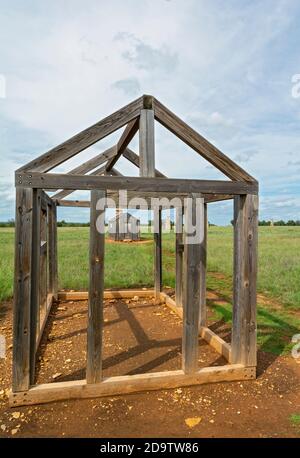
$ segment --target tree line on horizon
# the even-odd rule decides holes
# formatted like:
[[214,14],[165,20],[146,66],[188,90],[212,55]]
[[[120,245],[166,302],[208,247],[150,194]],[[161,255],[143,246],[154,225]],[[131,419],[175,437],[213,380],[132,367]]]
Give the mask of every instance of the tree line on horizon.
[[[282,220],[275,221],[271,220],[260,220],[258,224],[260,226],[300,226],[300,220],[290,220],[286,221]],[[87,222],[69,222],[62,220],[57,222],[57,227],[89,227],[91,223]],[[0,227],[15,227],[15,219],[10,219],[5,222],[0,222]],[[209,226],[217,226],[219,225],[209,222]],[[152,224],[151,220],[148,221],[148,227]],[[174,222],[171,220],[171,227],[174,227]],[[234,221],[232,219],[231,224],[233,225]]]

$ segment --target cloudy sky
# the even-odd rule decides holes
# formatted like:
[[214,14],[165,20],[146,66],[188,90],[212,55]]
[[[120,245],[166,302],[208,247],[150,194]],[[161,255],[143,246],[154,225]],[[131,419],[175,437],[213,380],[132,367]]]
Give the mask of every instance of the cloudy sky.
[[[260,181],[260,219],[300,219],[300,98],[295,97],[297,76],[300,72],[300,2],[296,0],[226,0],[130,0],[66,1],[0,0],[0,126],[1,144],[0,191],[0,220],[4,221],[14,216],[14,170],[23,164],[145,93],[151,93]],[[199,156],[157,124],[156,129],[156,167],[171,177],[211,179],[224,177]],[[66,171],[115,143],[120,132],[106,138],[53,171]],[[213,204],[209,214],[210,221],[226,225],[231,219],[231,203]],[[59,217],[75,221],[87,219],[87,210],[60,209]],[[121,172],[136,176],[137,171],[122,158],[117,166]],[[130,146],[138,153],[138,144],[135,138]],[[77,192],[76,197],[87,197],[84,192]]]

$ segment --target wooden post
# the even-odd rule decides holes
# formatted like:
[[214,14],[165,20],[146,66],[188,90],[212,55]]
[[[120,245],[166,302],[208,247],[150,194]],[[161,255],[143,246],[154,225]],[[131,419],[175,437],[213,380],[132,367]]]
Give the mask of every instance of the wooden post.
[[89,287],[88,319],[87,338],[87,369],[86,376],[87,382],[92,384],[101,381],[102,375],[102,340],[103,318],[104,275],[105,227],[104,221],[105,209],[101,210],[96,210],[96,205],[99,199],[103,199],[106,195],[105,191],[97,190],[91,190],[91,197],[90,226],[90,264]]
[[204,205],[204,220],[203,224],[204,232],[203,240],[201,244],[200,270],[200,309],[199,326],[207,326],[207,321],[206,298],[206,285],[207,263],[207,233],[208,229],[207,210],[207,202]]
[[28,390],[30,385],[30,315],[31,293],[31,269],[32,247],[32,213],[33,191],[32,189],[16,187],[16,217],[15,240],[15,269],[14,292],[14,312],[13,335],[13,371],[12,386],[14,392]]
[[[139,131],[140,153],[140,177],[155,177],[155,154],[154,131],[154,110],[150,109],[141,109]],[[162,242],[161,219],[161,209],[153,212],[154,222],[154,227],[158,230],[154,234],[154,282],[155,296],[157,301],[160,301],[160,294],[162,287]]]
[[147,109],[142,109],[140,114],[139,137],[140,161],[140,177],[155,177],[155,156],[154,133],[154,111]]
[[40,214],[41,221],[40,222],[40,277],[39,282],[40,282],[39,286],[40,294],[40,316],[42,319],[46,316],[47,308],[47,293],[48,279],[47,256],[48,247],[47,234],[47,205],[43,206],[42,204],[42,210]]
[[[185,222],[184,245],[183,280],[184,285],[183,292],[183,328],[182,357],[183,371],[187,374],[197,371],[198,363],[198,347],[199,325],[200,281],[201,246],[204,230],[203,226],[204,218],[204,200],[199,194],[193,194],[189,197],[191,200],[191,205],[187,205],[185,209]],[[190,224],[196,226],[198,237],[192,241],[190,236],[186,232],[190,230]],[[197,204],[200,212],[195,211]]]
[[155,299],[160,302],[160,294],[162,287],[162,211],[160,207],[157,214],[154,211],[154,218],[158,218],[157,219],[158,232],[154,232],[154,260],[155,264],[154,269],[155,280],[154,281]]
[[176,208],[176,226],[175,224],[176,232],[176,245],[175,249],[176,255],[176,268],[175,289],[175,302],[177,307],[182,307],[182,302],[183,286],[182,282],[183,268],[183,218],[184,208],[183,206],[180,208]]
[[40,232],[41,210],[41,191],[33,188],[32,226],[32,259],[31,282],[31,301],[30,324],[30,383],[34,384],[36,357],[36,348],[37,337],[39,333],[40,319]]
[[54,298],[57,299],[58,289],[58,270],[57,247],[57,209],[56,204],[54,201],[51,206],[48,207],[48,212],[49,216],[48,221],[48,229],[49,251],[49,290],[51,294],[53,294]]
[[256,288],[257,266],[257,238],[258,216],[258,196],[248,194],[235,197],[234,202],[234,277],[233,300],[232,350],[232,362],[242,364],[246,366],[256,366]]

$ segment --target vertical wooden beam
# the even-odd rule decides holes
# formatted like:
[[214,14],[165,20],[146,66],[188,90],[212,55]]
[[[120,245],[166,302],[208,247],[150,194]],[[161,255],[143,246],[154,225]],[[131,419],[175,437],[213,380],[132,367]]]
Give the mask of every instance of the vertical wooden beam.
[[48,207],[49,211],[48,226],[49,253],[49,292],[53,295],[55,299],[57,299],[58,289],[58,269],[57,246],[57,209],[56,204],[54,201],[51,206]]
[[182,303],[183,285],[182,281],[183,269],[183,220],[184,206],[176,208],[176,222],[175,226],[176,230],[176,245],[175,249],[176,257],[176,267],[175,288],[175,301],[177,307],[182,307]]
[[30,383],[34,384],[36,357],[36,347],[37,337],[39,333],[40,317],[40,239],[40,232],[41,210],[41,190],[33,189],[32,223],[32,259],[31,282],[31,300],[30,323]]
[[206,298],[206,285],[207,263],[207,233],[208,229],[207,210],[207,202],[204,205],[204,215],[203,230],[204,228],[203,240],[201,244],[200,268],[200,309],[199,326],[207,326],[207,321]]
[[233,297],[233,314],[232,337],[232,363],[240,363],[246,366],[256,366],[256,288],[257,266],[257,239],[258,217],[258,196],[249,194],[235,197],[234,202],[234,274]]
[[[199,194],[192,194],[189,198],[192,204],[185,207],[185,222],[184,245],[184,252],[183,275],[184,284],[183,293],[183,324],[182,357],[183,371],[188,374],[197,371],[198,363],[198,350],[200,295],[200,274],[201,252],[201,243],[203,238],[204,206],[204,200]],[[187,233],[190,229],[190,223],[196,226],[198,235],[192,242],[191,238]],[[197,204],[200,211],[196,211]]]
[[157,218],[157,222],[158,232],[154,232],[154,264],[155,262],[154,269],[154,274],[155,278],[154,281],[155,299],[160,302],[160,293],[162,289],[162,209],[158,209],[157,216],[154,211],[155,218]]
[[16,188],[16,218],[15,241],[15,269],[14,292],[14,312],[13,335],[13,370],[12,385],[13,391],[19,391],[28,390],[30,383],[30,313],[31,291],[31,268],[32,246],[32,212],[33,190],[26,188]]
[[[145,177],[155,177],[155,158],[154,125],[154,111],[151,109],[141,109],[139,132],[140,152],[140,176]],[[162,287],[162,232],[161,228],[162,224],[161,217],[161,209],[153,212],[154,224],[155,231],[154,236],[154,282],[155,296],[157,301],[160,301],[160,294]]]
[[40,282],[39,286],[40,294],[40,316],[43,320],[44,316],[46,316],[47,300],[48,271],[47,264],[47,253],[48,249],[47,230],[47,204],[44,209],[42,205],[42,210],[40,214],[41,221],[40,222],[40,277],[39,282]]
[[139,130],[139,143],[140,165],[140,176],[145,177],[155,177],[155,156],[154,133],[154,110],[146,109],[141,110]]
[[90,252],[89,256],[90,262],[89,289],[88,317],[87,340],[87,369],[86,373],[87,383],[96,383],[100,381],[102,377],[102,340],[103,318],[104,273],[105,229],[104,219],[105,209],[97,211],[96,206],[99,199],[103,199],[106,195],[105,191],[99,190],[91,190],[91,197],[90,226]]

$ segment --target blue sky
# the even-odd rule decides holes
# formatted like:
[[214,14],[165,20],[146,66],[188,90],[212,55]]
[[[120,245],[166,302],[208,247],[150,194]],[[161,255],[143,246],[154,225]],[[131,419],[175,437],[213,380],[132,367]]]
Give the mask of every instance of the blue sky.
[[[0,1],[0,126],[1,144],[0,193],[0,221],[14,216],[14,169],[34,158],[144,93],[151,93],[260,181],[260,219],[300,219],[300,134],[300,99],[292,96],[292,76],[300,73],[300,3],[296,0],[225,1],[211,0],[168,0],[54,1]],[[168,176],[185,178],[224,178],[221,174],[158,124],[156,130],[156,166]],[[119,136],[119,132],[108,137],[53,171],[66,171],[113,144]],[[231,218],[232,203],[213,204],[209,211],[210,222],[227,225]],[[87,210],[60,209],[59,217],[75,221],[85,220],[88,216]],[[136,175],[136,170],[122,158],[118,167],[122,173]],[[78,191],[73,197],[86,198],[88,193]],[[138,144],[135,138],[130,146],[138,153]]]

